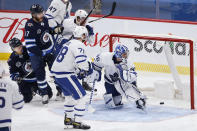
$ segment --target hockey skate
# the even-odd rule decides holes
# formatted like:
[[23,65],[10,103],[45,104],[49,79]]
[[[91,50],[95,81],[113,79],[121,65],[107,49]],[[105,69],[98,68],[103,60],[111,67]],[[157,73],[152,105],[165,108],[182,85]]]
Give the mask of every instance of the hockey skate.
[[42,104],[48,104],[49,102],[49,96],[47,95],[43,95],[42,98]]
[[73,119],[67,117],[65,113],[64,123],[65,127],[64,129],[73,128]]
[[57,92],[55,100],[58,101],[64,101],[65,99],[64,95],[60,92]]
[[73,122],[73,128],[77,129],[81,129],[86,130],[92,128],[90,126],[85,124],[81,122]]

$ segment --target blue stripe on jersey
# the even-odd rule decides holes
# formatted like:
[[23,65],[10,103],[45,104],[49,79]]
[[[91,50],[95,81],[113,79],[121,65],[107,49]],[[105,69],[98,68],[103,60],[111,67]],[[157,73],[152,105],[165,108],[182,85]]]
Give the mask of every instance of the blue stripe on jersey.
[[74,107],[74,105],[64,105],[64,107]]
[[45,14],[45,16],[50,16],[46,18],[50,19],[53,19],[54,17],[53,16],[49,14]]
[[79,55],[75,57],[75,59],[80,57],[84,57],[87,58],[87,56],[85,55]]
[[63,110],[66,112],[73,112],[75,110]]
[[59,72],[51,71],[51,73],[53,73],[57,75],[58,75],[71,74],[75,72]]
[[0,124],[3,123],[9,123],[7,122],[11,123],[11,119],[7,119],[3,120],[0,120]]
[[34,42],[35,42],[35,39],[25,39],[25,42],[31,42],[29,41]]
[[6,89],[1,89],[0,87],[0,92],[6,92]]
[[81,117],[85,116],[83,115],[76,114],[73,116]]
[[23,108],[23,106],[19,107],[14,109],[19,110]]
[[13,103],[13,105],[16,105],[21,103],[25,100],[23,100]]
[[85,109],[81,109],[73,108],[77,111],[85,111]]
[[76,62],[77,64],[80,63],[85,62],[87,60],[85,59],[83,60],[81,60]]

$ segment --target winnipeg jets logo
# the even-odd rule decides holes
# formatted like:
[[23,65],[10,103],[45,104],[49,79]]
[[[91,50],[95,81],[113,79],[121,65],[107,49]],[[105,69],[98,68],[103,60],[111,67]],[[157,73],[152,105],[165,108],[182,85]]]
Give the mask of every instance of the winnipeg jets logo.
[[31,72],[32,72],[33,68],[32,70],[31,62],[27,61],[28,62],[25,62],[23,66],[23,70],[28,73]]
[[49,42],[50,38],[49,35],[51,35],[47,32],[46,31],[43,35],[42,39],[44,43],[45,43]]
[[22,65],[21,62],[16,62],[16,67],[18,67],[18,68]]

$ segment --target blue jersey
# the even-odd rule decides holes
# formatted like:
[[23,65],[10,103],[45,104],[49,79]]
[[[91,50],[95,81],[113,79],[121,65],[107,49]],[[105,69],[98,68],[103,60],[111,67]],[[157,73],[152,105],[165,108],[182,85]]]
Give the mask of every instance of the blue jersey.
[[[28,82],[31,82],[36,81],[35,74],[33,72],[32,71],[30,59],[28,53],[27,54],[27,50],[24,46],[23,48],[23,53],[20,55],[19,55],[14,52],[11,53],[13,54],[11,54],[9,59],[8,60],[9,70],[10,74],[10,77],[13,81],[16,76],[21,77],[23,77],[27,75],[28,75],[26,78],[24,80]],[[32,73],[29,75],[28,74],[30,73],[31,71]]]
[[52,52],[54,44],[53,44],[51,35],[49,34],[52,29],[49,27],[48,20],[46,17],[44,17],[42,22],[36,22],[32,19],[30,19],[26,22],[25,29],[25,43],[28,50],[28,52],[30,56],[35,55],[40,56],[44,56],[44,55]]

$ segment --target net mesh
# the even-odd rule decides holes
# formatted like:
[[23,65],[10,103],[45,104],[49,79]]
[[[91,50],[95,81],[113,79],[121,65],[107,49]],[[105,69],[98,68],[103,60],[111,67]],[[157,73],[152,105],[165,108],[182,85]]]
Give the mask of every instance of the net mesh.
[[[130,54],[128,60],[130,64],[134,64],[138,73],[138,86],[142,91],[147,92],[148,96],[156,98],[157,97],[162,99],[166,98],[170,101],[169,104],[177,106],[177,104],[182,107],[187,108],[193,108],[194,104],[192,99],[191,101],[191,95],[192,95],[190,91],[191,87],[191,71],[190,73],[191,66],[190,59],[191,59],[190,55],[191,53],[190,44],[193,44],[194,41],[188,39],[175,36],[170,36],[142,35],[146,37],[142,37],[141,35],[121,35],[115,34],[117,35],[111,35],[110,42],[110,48],[111,52],[118,44],[123,44],[129,48]],[[175,90],[173,96],[168,95],[163,92],[158,93],[157,84],[159,82],[169,83],[166,86],[172,86]],[[197,59],[197,54],[194,49],[194,73],[194,80],[196,80],[197,72],[197,63],[195,59]],[[113,39],[118,39],[119,40],[113,43]],[[192,93],[196,92],[196,87],[194,92]],[[165,88],[168,90],[168,87]],[[163,96],[160,95],[167,95]],[[182,104],[179,103],[182,102]]]

